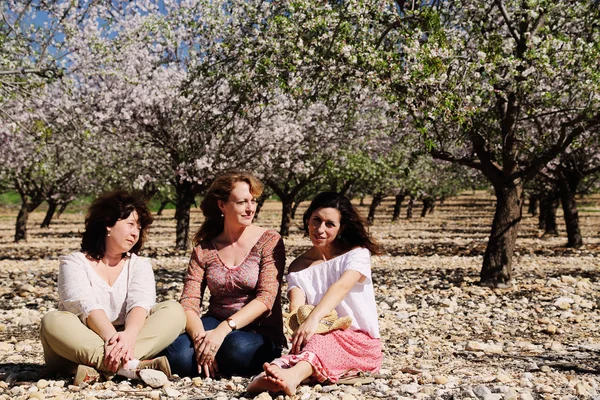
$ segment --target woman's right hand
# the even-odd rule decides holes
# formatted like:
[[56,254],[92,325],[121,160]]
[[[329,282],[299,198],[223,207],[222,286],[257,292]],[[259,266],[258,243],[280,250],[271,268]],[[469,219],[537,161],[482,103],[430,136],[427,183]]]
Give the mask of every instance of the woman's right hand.
[[292,346],[290,352],[292,354],[299,354],[301,350],[312,337],[316,332],[318,327],[319,321],[309,316],[298,328],[292,337]]
[[215,376],[218,369],[216,365],[216,359],[211,362],[207,362],[206,357],[206,351],[205,351],[207,343],[205,341],[207,334],[206,330],[201,332],[197,333],[193,337],[195,354],[198,367],[198,373],[200,374],[204,373],[206,377]]
[[197,336],[198,340],[195,340],[195,353],[198,367],[198,371],[201,375],[203,372],[206,377],[215,377],[218,371],[218,366],[216,360],[216,355],[225,337],[221,336],[218,329],[214,329],[201,333],[203,334]]

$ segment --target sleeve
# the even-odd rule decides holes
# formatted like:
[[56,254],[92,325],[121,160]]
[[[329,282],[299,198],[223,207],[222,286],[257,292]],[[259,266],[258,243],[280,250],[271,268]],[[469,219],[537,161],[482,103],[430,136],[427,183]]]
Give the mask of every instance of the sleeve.
[[256,299],[262,302],[266,305],[270,315],[271,310],[279,293],[285,267],[285,249],[283,240],[278,233],[273,232],[262,248],[261,259],[259,269],[259,274],[256,295]]
[[342,272],[349,270],[354,270],[359,272],[367,278],[361,283],[359,282],[358,284],[365,284],[371,282],[371,266],[370,253],[368,249],[364,248],[360,248],[355,250],[348,254],[348,257],[344,266]]
[[82,259],[81,261],[74,253],[70,255],[60,257],[58,281],[58,286],[59,300],[64,310],[72,313],[78,316],[84,324],[91,311],[103,308],[94,294],[88,273]]
[[288,286],[287,289],[288,295],[292,289],[297,287],[298,288],[302,290],[302,288],[299,283],[297,277],[295,273],[288,273],[286,277],[287,282]]
[[201,246],[197,246],[193,251],[190,259],[184,284],[184,286],[180,300],[180,304],[183,306],[184,310],[194,310],[199,316],[201,312],[201,288],[205,272],[205,266],[201,256],[202,250]]
[[134,307],[143,307],[148,313],[154,305],[156,300],[156,288],[154,275],[151,263],[147,258],[132,257],[127,261],[132,263],[132,266],[126,266],[130,268],[130,279],[128,289],[126,304],[126,311],[127,315]]

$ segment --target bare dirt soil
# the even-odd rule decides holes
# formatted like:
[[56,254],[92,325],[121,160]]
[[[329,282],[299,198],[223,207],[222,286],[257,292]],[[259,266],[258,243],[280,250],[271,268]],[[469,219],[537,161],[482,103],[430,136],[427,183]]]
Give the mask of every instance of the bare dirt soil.
[[[476,285],[493,215],[494,198],[485,192],[467,192],[436,207],[434,214],[421,218],[419,206],[414,209],[414,219],[390,223],[393,204],[389,199],[380,209],[372,231],[387,253],[372,260],[381,331],[385,357],[382,370],[373,383],[360,386],[322,385],[301,388],[295,397],[305,400],[312,399],[414,398],[423,399],[600,399],[600,282],[600,195],[581,199],[579,209],[585,245],[579,249],[567,249],[565,230],[559,215],[559,237],[543,237],[535,217],[524,214],[514,260],[514,285],[506,289],[490,289]],[[40,317],[57,305],[56,282],[59,256],[77,250],[84,217],[83,213],[64,214],[47,229],[38,228],[45,214],[36,211],[30,217],[27,243],[13,244],[15,210],[0,209],[0,399],[19,398],[87,399],[96,398],[243,398],[247,379],[215,380],[174,379],[168,387],[156,390],[128,381],[100,383],[82,390],[71,386],[69,378],[57,380],[46,375],[38,334]],[[186,251],[174,251],[175,234],[173,210],[168,210],[153,223],[149,242],[142,254],[153,259],[159,300],[179,298],[189,255]],[[310,245],[299,229],[304,208],[300,207],[289,237],[285,241],[289,262]],[[262,226],[278,229],[280,214],[279,203],[268,201],[256,222]],[[202,219],[199,209],[192,211],[192,230],[196,230]],[[367,206],[358,207],[366,216],[368,203],[366,198]]]

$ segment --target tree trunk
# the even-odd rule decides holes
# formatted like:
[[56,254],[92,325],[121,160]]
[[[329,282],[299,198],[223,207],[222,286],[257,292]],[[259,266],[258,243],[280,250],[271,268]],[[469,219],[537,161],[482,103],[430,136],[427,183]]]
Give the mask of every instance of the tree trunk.
[[188,248],[190,221],[190,210],[191,206],[194,202],[194,194],[192,184],[186,181],[182,182],[177,182],[175,186],[176,194],[176,209],[175,213],[176,225],[176,248],[182,250],[187,250]]
[[270,195],[265,191],[264,190],[260,197],[257,200],[257,206],[255,212],[254,219],[256,220],[265,202]]
[[433,210],[434,200],[434,199],[427,197],[429,198],[425,198],[422,200],[423,204],[423,208],[421,212],[421,216],[422,218],[426,217],[427,213]]
[[282,197],[280,196],[282,204],[282,216],[280,228],[280,235],[284,237],[289,236],[290,222],[291,224],[292,216],[293,200],[289,197]]
[[576,189],[579,184],[580,178],[571,176],[567,177],[561,174],[558,183],[560,188],[559,193],[565,221],[568,239],[567,247],[578,248],[582,246],[583,242],[579,224],[579,220],[577,206],[575,198]]
[[67,201],[67,202],[62,203],[57,213],[56,218],[60,218],[60,217],[64,212],[68,206],[70,202],[71,201]]
[[360,196],[359,199],[359,206],[363,206],[365,205],[364,202],[365,196]]
[[409,198],[407,206],[406,217],[406,219],[412,219],[413,215],[414,197],[411,195]]
[[21,207],[18,214],[16,222],[15,231],[14,241],[18,242],[22,240],[27,240],[27,224],[28,218],[30,213],[36,209],[42,202],[42,200],[34,199],[30,199],[30,197],[26,195],[21,194]]
[[483,265],[480,275],[481,280],[480,284],[492,287],[496,287],[510,283],[512,276],[512,261],[519,225],[522,215],[522,184],[514,184],[510,183],[502,186],[495,186],[495,190],[497,199],[496,204],[496,208],[491,231],[483,261]]
[[56,211],[57,207],[57,202],[52,200],[47,200],[48,205],[48,209],[44,219],[39,227],[44,228],[48,228]]
[[378,192],[373,195],[373,196],[371,204],[369,208],[369,210],[368,214],[367,221],[369,225],[373,225],[374,223],[376,210],[377,208],[381,203],[384,197],[383,193],[379,192]]
[[166,200],[162,200],[159,206],[159,208],[157,212],[157,216],[161,216],[163,211],[164,211],[165,208],[171,201],[167,199]]
[[392,219],[392,222],[396,222],[399,218],[401,210],[401,204],[406,196],[403,194],[397,194],[395,197],[395,202]]
[[539,229],[544,229],[544,236],[557,236],[558,232],[556,218],[556,212],[558,205],[558,200],[557,196],[555,192],[550,192],[540,197]]
[[533,194],[529,196],[529,198],[528,213],[533,216],[537,216],[538,214],[538,208],[539,198],[540,198],[539,194]]
[[296,218],[296,213],[299,206],[301,202],[302,201],[295,201],[293,204],[291,212],[291,218],[292,220]]
[[434,214],[435,209],[436,205],[435,200],[433,200],[433,201],[430,207],[429,206],[428,214]]

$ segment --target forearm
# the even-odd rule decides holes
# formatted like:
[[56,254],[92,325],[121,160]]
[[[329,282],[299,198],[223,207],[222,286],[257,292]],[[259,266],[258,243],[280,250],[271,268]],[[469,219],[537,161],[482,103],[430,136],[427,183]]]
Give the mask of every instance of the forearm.
[[145,323],[147,315],[147,311],[141,307],[135,307],[130,310],[127,316],[124,331],[128,333],[132,337],[137,338],[137,336],[143,327]]
[[319,321],[332,310],[339,305],[346,295],[359,280],[363,275],[356,271],[346,271],[338,281],[331,285],[325,294],[314,308],[309,318]]
[[86,321],[89,328],[99,335],[105,342],[110,338],[117,332],[116,329],[109,320],[104,310],[98,309],[90,312],[88,316]]
[[186,331],[193,339],[197,335],[204,332],[205,330],[199,315],[193,310],[185,310],[186,320]]
[[[230,317],[236,322],[237,330],[251,324],[263,315],[268,311],[267,306],[261,301],[255,299],[251,301]],[[227,326],[226,320],[219,325],[225,325],[229,331],[230,329],[228,325]]]

